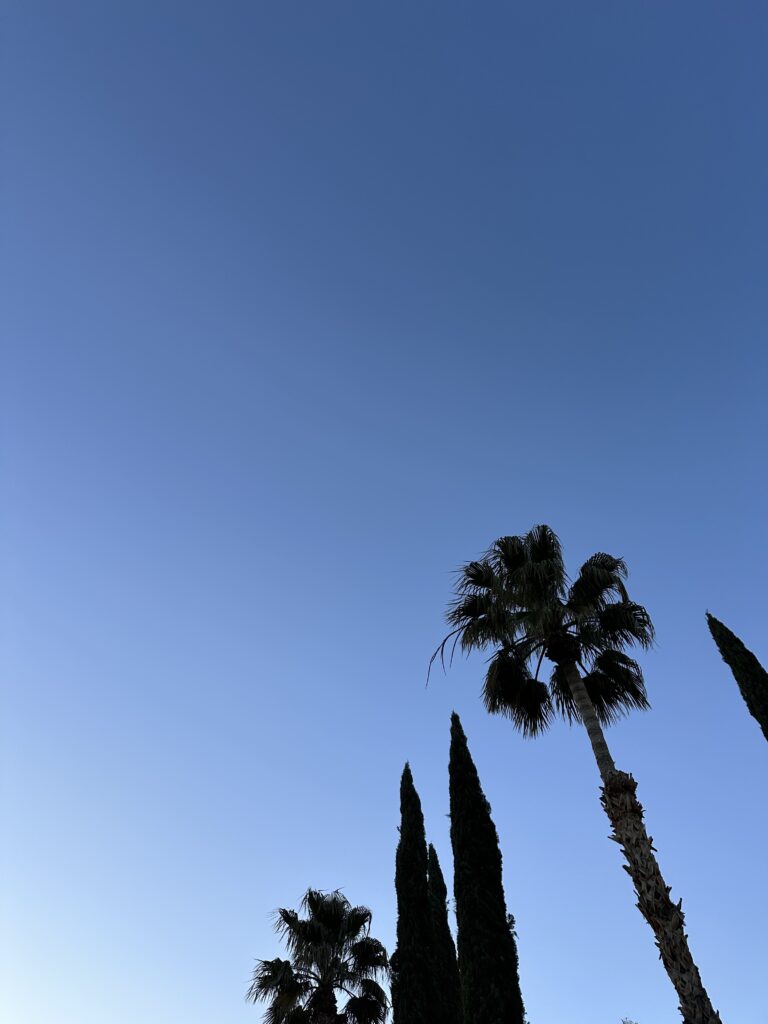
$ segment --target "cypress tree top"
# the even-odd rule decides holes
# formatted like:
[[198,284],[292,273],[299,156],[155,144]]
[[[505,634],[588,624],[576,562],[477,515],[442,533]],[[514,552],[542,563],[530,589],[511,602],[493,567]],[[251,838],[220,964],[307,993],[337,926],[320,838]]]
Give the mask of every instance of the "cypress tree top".
[[708,612],[707,621],[710,631],[722,657],[731,670],[749,711],[759,724],[766,739],[768,739],[768,674],[757,658],[730,629]]
[[449,765],[451,836],[454,858],[454,889],[458,927],[458,953],[463,999],[464,1024],[524,1024],[524,1007],[519,983],[517,947],[506,908],[502,880],[502,861],[497,834],[458,715],[454,713],[451,720],[451,740]]
[[397,849],[395,882],[397,895],[397,949],[392,958],[392,1003],[394,1024],[439,1024],[435,983],[432,960],[432,923],[427,881],[428,859],[423,814],[409,765],[406,763],[401,779],[400,794],[401,815],[400,838]]
[[461,990],[455,944],[449,927],[447,909],[447,890],[435,848],[430,844],[428,848],[428,888],[432,918],[434,971],[437,982],[437,995],[439,1006],[439,1018],[442,1024],[462,1024]]

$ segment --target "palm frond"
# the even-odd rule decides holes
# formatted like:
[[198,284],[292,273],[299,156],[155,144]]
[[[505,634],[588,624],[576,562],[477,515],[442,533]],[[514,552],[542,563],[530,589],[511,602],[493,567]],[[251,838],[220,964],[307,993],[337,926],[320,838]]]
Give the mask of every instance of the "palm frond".
[[446,617],[449,625],[459,630],[459,642],[464,651],[474,648],[481,648],[489,643],[498,642],[502,638],[508,635],[510,628],[509,610],[499,596],[485,593],[465,594],[451,606]]
[[459,635],[461,632],[461,627],[452,630],[446,635],[432,654],[429,661],[427,675],[427,682],[428,684],[433,664],[439,657],[444,672],[446,668],[445,661],[445,655],[449,642],[453,640],[452,648],[448,664],[452,664],[455,649],[459,641]]
[[649,615],[644,607],[631,601],[622,601],[605,604],[592,618],[592,623],[599,635],[602,649],[622,649],[637,643],[644,649],[652,647],[655,637],[654,628]]
[[451,607],[447,615],[447,622],[453,626],[462,626],[473,620],[494,615],[497,611],[498,600],[495,595],[488,593],[471,592],[462,595]]
[[627,567],[623,560],[599,551],[590,557],[582,566],[578,576],[569,589],[567,603],[568,608],[577,616],[592,613],[603,607],[612,598],[625,602],[629,598],[623,581],[627,578]]
[[342,1015],[349,1024],[381,1024],[385,1021],[389,1005],[387,997],[384,991],[375,981],[365,980],[360,984],[360,994],[349,998],[345,1006]]
[[[637,663],[621,651],[608,649],[594,657],[591,669],[582,676],[586,690],[601,725],[606,726],[614,724],[631,710],[645,710],[649,708],[641,669]],[[568,684],[564,670],[556,665],[551,676],[550,689],[554,706],[559,714],[569,722],[581,722],[581,717]]]
[[601,724],[612,724],[631,710],[648,710],[650,706],[646,693],[642,671],[638,663],[621,651],[609,649],[601,653],[593,662],[592,670],[584,676],[584,683]]
[[499,538],[489,550],[487,557],[502,584],[507,606],[513,605],[530,608],[532,604],[561,599],[567,581],[559,539],[547,525],[539,525],[534,527],[524,536]]
[[386,1008],[388,1004],[387,996],[384,990],[376,981],[369,979],[364,979],[360,985],[360,993],[379,1002],[379,1004]]
[[533,678],[525,660],[515,648],[502,648],[490,660],[484,683],[482,697],[486,708],[489,712],[510,718],[516,727],[525,737],[534,737],[547,729],[551,723],[552,713],[550,697],[545,684]]
[[518,570],[525,590],[541,599],[546,597],[552,600],[562,597],[567,580],[559,537],[546,525],[542,524],[534,527],[525,535],[525,542],[529,560]]
[[359,911],[354,922],[355,930],[352,936],[348,935],[349,915],[353,909],[344,895],[340,891],[326,892],[309,888],[302,900],[300,908],[306,912],[306,918],[291,909],[281,908],[276,911],[276,930],[285,943],[295,964],[306,965],[325,965],[335,950],[340,950],[365,924],[365,908],[353,908]]
[[452,604],[446,616],[448,623],[453,627],[434,651],[429,662],[427,678],[429,677],[433,663],[439,658],[444,671],[447,650],[450,645],[449,665],[453,662],[455,651],[458,645],[465,654],[474,649],[483,649],[514,633],[515,621],[498,598],[490,594],[463,592]]
[[279,1005],[271,1004],[264,1012],[262,1019],[262,1024],[311,1024],[311,1014],[305,1007],[296,1006],[284,1011]]
[[313,917],[301,918],[293,909],[279,908],[276,912],[275,928],[295,962],[304,964],[312,962],[317,948],[323,945],[325,938],[322,927]]
[[606,648],[606,643],[598,622],[594,616],[589,616],[572,621],[569,631],[576,637],[582,654],[580,661],[590,661]]
[[297,975],[290,961],[277,958],[270,961],[260,960],[256,962],[246,1000],[254,1002],[270,998],[285,1010],[289,1009],[299,1001],[308,989],[308,982]]
[[525,536],[505,536],[496,540],[489,551],[488,559],[497,574],[512,579],[517,571],[524,565],[528,557],[528,553]]
[[351,942],[357,939],[362,933],[366,934],[370,926],[372,914],[369,908],[362,906],[351,907],[350,905],[345,918],[343,930],[345,941]]
[[300,925],[301,920],[297,912],[288,908],[278,908],[275,912],[275,930],[281,938],[285,938],[287,934],[296,932]]
[[373,977],[378,971],[386,969],[388,963],[386,950],[379,940],[366,936],[353,944],[350,948],[351,967],[353,972],[363,978]]
[[498,578],[491,562],[487,558],[467,563],[460,569],[457,589],[464,591],[469,588],[473,590],[484,591],[492,591],[498,588]]
[[511,640],[513,635],[511,630],[500,616],[480,618],[467,621],[459,635],[459,645],[463,653],[468,653],[473,650],[484,650],[491,646]]
[[348,900],[340,890],[325,892],[318,890],[309,889],[302,900],[301,906],[308,914],[307,922],[325,930],[329,935],[334,937],[339,935],[345,927],[347,918],[352,908]]
[[524,541],[528,560],[539,563],[558,562],[563,565],[562,548],[559,538],[547,524],[540,524],[531,528],[524,537]]

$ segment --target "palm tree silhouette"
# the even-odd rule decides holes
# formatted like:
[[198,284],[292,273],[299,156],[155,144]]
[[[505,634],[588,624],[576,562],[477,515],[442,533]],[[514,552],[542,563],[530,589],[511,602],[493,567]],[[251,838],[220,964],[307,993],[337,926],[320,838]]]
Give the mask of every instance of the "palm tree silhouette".
[[[584,724],[603,784],[601,800],[613,827],[613,837],[622,847],[641,911],[653,930],[664,966],[677,992],[685,1024],[719,1024],[720,1018],[712,1006],[688,947],[681,902],[674,905],[659,868],[651,838],[647,834],[633,776],[617,770],[602,729],[632,709],[649,708],[641,668],[625,651],[631,646],[651,647],[655,635],[647,610],[630,600],[624,583],[628,571],[623,560],[604,553],[594,554],[584,563],[573,583],[567,577],[559,539],[547,525],[538,525],[524,535],[499,538],[479,560],[469,562],[460,570],[455,597],[446,617],[451,629],[432,656],[430,668],[438,656],[445,667],[446,650],[492,650],[481,693],[488,712],[507,716],[525,736],[535,737],[549,727],[557,715]],[[548,682],[540,678],[545,659],[552,666]]]
[[[299,906],[306,916],[302,917],[294,910],[282,908],[276,912],[276,930],[287,946],[291,959],[258,960],[246,999],[255,1003],[261,1000],[270,1002],[262,1020],[267,1024],[384,1024],[388,1008],[388,998],[376,979],[388,970],[387,952],[381,943],[370,936],[371,910],[362,906],[353,906],[339,890],[327,893],[309,888]],[[347,997],[342,1009],[338,1009],[337,992]]]

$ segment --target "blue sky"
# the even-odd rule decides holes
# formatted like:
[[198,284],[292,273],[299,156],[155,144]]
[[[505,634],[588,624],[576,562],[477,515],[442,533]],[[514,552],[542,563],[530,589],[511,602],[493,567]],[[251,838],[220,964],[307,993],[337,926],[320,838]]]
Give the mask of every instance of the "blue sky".
[[761,3],[445,3],[9,3],[2,12],[3,230],[3,761],[4,1019],[16,1024],[236,1024],[261,1018],[243,999],[254,958],[279,955],[269,912],[296,902],[306,887],[337,888],[374,909],[374,932],[392,949],[399,771],[409,758],[434,842],[449,876],[447,761],[450,710],[459,710],[501,835],[509,909],[517,916],[523,992],[532,1024],[617,1024],[623,1014],[645,1024],[676,1019],[676,1003],[598,804],[598,780],[585,735],[562,724],[533,744],[482,712],[480,658],[423,684],[456,567],[498,537],[546,521],[561,535],[571,569],[598,548],[627,558],[633,595],[651,610],[660,642],[643,660],[653,710],[609,731],[616,762],[635,774],[666,878],[683,902],[694,956],[724,1022],[762,1022],[766,905],[762,858],[768,836],[760,796],[767,749],[705,631],[709,607],[764,659],[767,242],[766,9]]

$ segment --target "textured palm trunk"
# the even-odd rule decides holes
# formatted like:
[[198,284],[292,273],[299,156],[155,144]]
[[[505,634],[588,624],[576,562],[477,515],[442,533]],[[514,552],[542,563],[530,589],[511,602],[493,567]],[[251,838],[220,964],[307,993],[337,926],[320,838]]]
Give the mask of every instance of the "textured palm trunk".
[[601,727],[583,681],[577,667],[573,664],[565,667],[566,678],[580,716],[590,741],[601,778],[605,782],[609,776],[617,770]]
[[324,987],[318,987],[311,1000],[310,1013],[313,1024],[336,1024],[337,1014],[337,1004],[333,988]]
[[603,783],[601,801],[613,828],[611,838],[620,845],[627,861],[624,867],[634,884],[638,907],[653,930],[663,964],[679,998],[679,1007],[685,1024],[721,1024],[721,1018],[712,1006],[689,948],[685,931],[681,900],[676,904],[669,898],[670,887],[666,885],[655,857],[655,850],[645,828],[643,808],[636,797],[636,783],[632,775],[616,769],[599,722],[577,667],[572,665],[566,668],[567,680],[592,746]]

